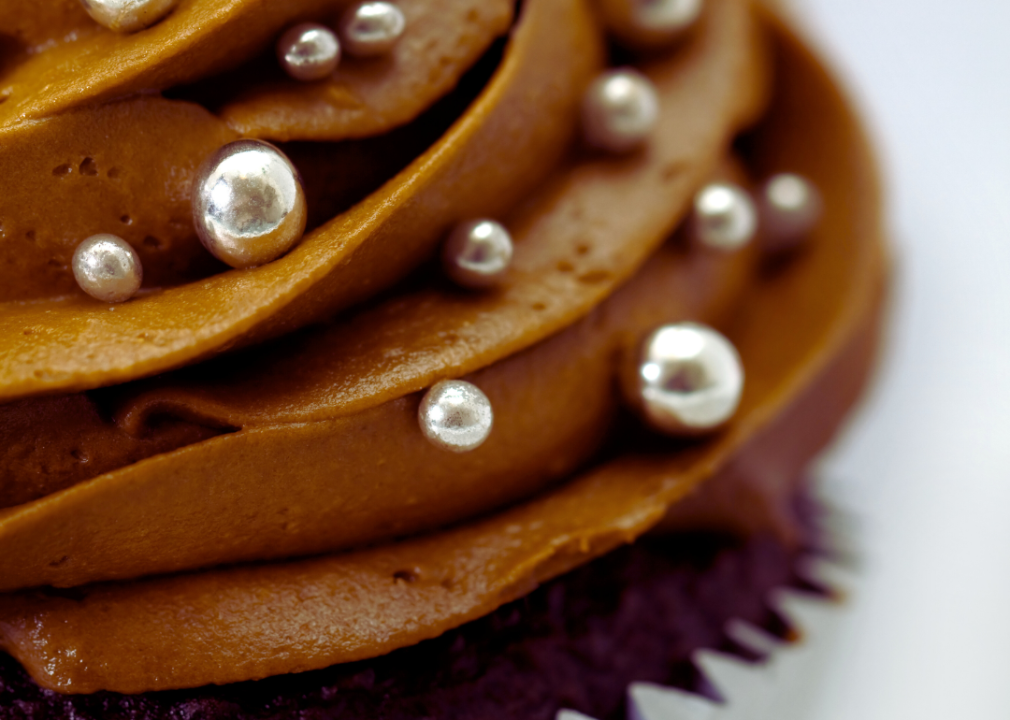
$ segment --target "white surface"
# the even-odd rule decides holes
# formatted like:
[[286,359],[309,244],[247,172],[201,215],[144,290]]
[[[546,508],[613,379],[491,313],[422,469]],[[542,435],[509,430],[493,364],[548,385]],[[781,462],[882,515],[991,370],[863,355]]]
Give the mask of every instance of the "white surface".
[[989,0],[796,0],[797,10],[862,105],[877,140],[890,188],[891,223],[900,265],[890,351],[875,396],[824,468],[834,494],[855,510],[864,523],[865,575],[816,710],[807,720],[1010,719],[1010,38],[1010,1]]

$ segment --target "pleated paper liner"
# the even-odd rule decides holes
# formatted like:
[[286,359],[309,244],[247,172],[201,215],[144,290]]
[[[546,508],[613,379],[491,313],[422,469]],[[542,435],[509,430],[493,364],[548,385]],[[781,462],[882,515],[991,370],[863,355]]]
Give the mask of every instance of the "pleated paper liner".
[[[860,551],[856,519],[832,501],[821,498],[822,515],[818,522],[823,548],[800,557],[797,572],[809,587],[781,587],[770,591],[765,602],[781,622],[781,627],[765,629],[739,619],[730,619],[725,626],[726,637],[742,651],[736,654],[704,648],[695,651],[691,658],[701,678],[696,692],[649,683],[632,683],[627,690],[627,720],[806,720],[837,646],[835,641],[845,621],[849,598],[858,591]],[[561,710],[555,720],[597,720],[574,710]]]

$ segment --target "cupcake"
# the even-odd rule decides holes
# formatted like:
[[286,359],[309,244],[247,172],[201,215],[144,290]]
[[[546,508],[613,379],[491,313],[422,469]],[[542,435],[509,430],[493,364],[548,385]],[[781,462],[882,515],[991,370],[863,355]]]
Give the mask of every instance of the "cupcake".
[[89,0],[0,10],[4,37],[0,114],[4,296],[0,300],[0,648],[0,710],[12,717],[263,718],[554,718],[562,709],[600,718],[624,717],[628,685],[649,682],[715,695],[692,659],[702,647],[749,653],[726,629],[735,620],[787,638],[791,630],[765,600],[777,586],[804,586],[797,560],[823,544],[802,478],[863,390],[877,345],[887,270],[873,163],[860,127],[830,77],[777,15],[747,0],[642,3],[614,0],[332,2],[296,0],[287,3]]

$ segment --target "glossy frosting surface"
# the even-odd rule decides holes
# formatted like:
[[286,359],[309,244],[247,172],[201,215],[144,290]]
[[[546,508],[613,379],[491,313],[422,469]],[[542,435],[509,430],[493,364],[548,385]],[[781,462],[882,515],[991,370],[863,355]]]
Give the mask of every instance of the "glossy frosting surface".
[[[192,0],[147,34],[115,39],[53,9],[52,24],[71,23],[46,52],[11,54],[2,79],[25,92],[0,106],[0,167],[49,167],[93,133],[93,143],[64,176],[36,173],[13,205],[1,205],[6,243],[10,217],[39,228],[34,240],[115,222],[156,238],[147,258],[166,257],[156,288],[112,311],[67,291],[55,264],[44,278],[20,269],[26,283],[1,302],[0,383],[0,561],[0,643],[43,685],[63,692],[138,691],[241,681],[376,656],[454,628],[655,527],[774,531],[789,542],[795,530],[785,506],[801,470],[830,437],[859,392],[871,366],[886,272],[873,164],[858,125],[826,73],[777,20],[744,0],[712,0],[699,27],[669,51],[636,62],[660,93],[661,122],[647,149],[621,158],[589,152],[577,141],[580,92],[606,64],[605,34],[592,8],[579,0],[531,0],[523,5],[506,43],[492,43],[511,26],[511,3],[401,3],[418,35],[393,57],[300,89],[280,80],[242,86],[278,26],[333,10],[334,3],[289,2],[258,15],[243,1],[214,5]],[[342,140],[331,148],[290,144],[293,159],[304,162],[315,227],[290,254],[254,270],[226,271],[206,261],[180,217],[189,203],[186,181],[202,157],[238,134],[284,140]],[[617,385],[642,337],[659,324],[681,320],[705,321],[727,332],[743,358],[748,380],[740,410],[726,430],[701,441],[666,441],[646,432],[622,405]],[[731,254],[700,248],[677,229],[698,186],[716,177],[747,184],[779,170],[799,171],[816,182],[827,200],[825,218],[800,252],[770,260],[753,247]],[[501,288],[478,295],[449,286],[430,262],[445,231],[456,219],[499,216],[516,238],[516,258]],[[441,378],[462,376],[484,390],[496,411],[495,431],[478,451],[453,456],[425,442],[416,425],[420,392]],[[390,177],[349,190],[325,166],[335,157]],[[441,16],[459,33],[434,73],[424,51]],[[58,80],[72,48],[96,81],[87,92]],[[7,10],[21,38],[50,42],[38,14]],[[89,201],[47,215],[36,199],[49,186]],[[235,89],[234,99],[201,108],[214,81]],[[360,113],[343,107],[338,88],[363,98]],[[249,25],[247,37],[232,39],[223,28]],[[130,92],[174,87],[166,97]],[[143,196],[127,219],[115,214]],[[167,145],[181,151],[161,167]]]

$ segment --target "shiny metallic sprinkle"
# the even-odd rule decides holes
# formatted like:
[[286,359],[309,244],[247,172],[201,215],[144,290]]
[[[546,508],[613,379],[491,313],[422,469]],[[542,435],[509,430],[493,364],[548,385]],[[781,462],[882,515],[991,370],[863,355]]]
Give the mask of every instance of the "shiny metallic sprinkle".
[[480,219],[459,224],[450,234],[443,248],[443,262],[446,272],[457,284],[470,288],[480,288],[489,286],[500,280],[509,267],[513,253],[513,246],[510,234],[501,224],[492,220]]
[[72,259],[72,266],[75,279],[80,288],[90,296],[103,302],[114,303],[126,301],[135,295],[141,286],[143,278],[143,270],[140,258],[132,247],[121,238],[110,234],[100,234],[89,237],[77,246]]
[[422,400],[418,413],[420,427],[425,437],[433,444],[442,449],[460,453],[473,450],[480,446],[490,434],[493,423],[493,413],[489,399],[481,390],[471,383],[459,380],[443,380],[431,387]]
[[342,16],[339,25],[339,36],[343,47],[348,54],[357,57],[372,57],[385,54],[391,51],[403,33],[406,27],[406,20],[401,10],[391,2],[364,2],[349,8]]
[[748,193],[738,186],[728,183],[713,183],[703,188],[694,198],[692,222],[692,233],[696,240],[705,246],[725,251],[735,250],[745,245],[754,238],[757,228],[757,212]]
[[166,16],[175,6],[178,0],[80,0],[84,8],[95,21],[107,28],[120,33],[132,33],[154,24]]
[[703,325],[692,323],[680,323],[659,328],[648,337],[643,345],[638,371],[636,399],[650,425],[666,433],[677,435],[697,435],[716,429],[732,417],[739,403],[744,383],[744,374],[740,358],[735,348],[723,335]]
[[611,30],[626,44],[633,47],[660,48],[675,41],[696,24],[702,13],[704,6],[704,0],[597,0],[598,5]]
[[703,0],[628,0],[631,6],[631,16],[633,24],[642,31],[652,33],[662,33],[672,37],[682,32],[695,23],[700,16],[703,8]]
[[604,73],[589,86],[582,100],[582,115],[583,129],[586,140],[592,146],[613,152],[624,152],[632,150],[645,142],[653,131],[658,118],[658,101],[655,89],[651,81],[643,75],[631,69],[621,69]]
[[307,217],[306,200],[298,172],[285,155],[269,143],[255,140],[239,140],[224,146],[206,161],[198,174],[193,190],[193,220],[201,242],[214,256],[235,268],[248,268],[269,262],[281,256],[297,243],[304,231]]
[[779,251],[793,247],[801,242],[817,224],[823,212],[823,201],[820,193],[814,184],[802,176],[790,173],[782,173],[769,178],[762,188],[759,199],[763,247],[771,251]]
[[325,78],[333,73],[339,63],[340,55],[340,45],[334,32],[322,25],[314,23],[303,23],[288,29],[279,39],[276,49],[280,64],[290,77],[302,81],[311,81]]

